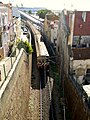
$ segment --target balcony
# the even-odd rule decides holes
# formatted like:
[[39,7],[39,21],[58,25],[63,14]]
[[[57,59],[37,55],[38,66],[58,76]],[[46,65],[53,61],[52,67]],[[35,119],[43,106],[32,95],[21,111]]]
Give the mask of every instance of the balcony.
[[0,33],[3,32],[3,28],[4,27],[0,26]]
[[85,47],[87,48],[72,48],[73,54],[73,59],[76,60],[83,60],[90,59],[90,46],[89,48]]

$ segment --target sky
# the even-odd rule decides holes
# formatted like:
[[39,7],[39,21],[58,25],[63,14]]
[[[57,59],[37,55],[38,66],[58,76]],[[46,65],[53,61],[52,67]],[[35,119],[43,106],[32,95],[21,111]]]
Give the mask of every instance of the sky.
[[15,7],[17,3],[18,6],[21,6],[22,3],[24,7],[42,7],[53,10],[61,10],[65,8],[69,10],[76,10],[74,9],[81,10],[85,10],[85,11],[89,10],[90,12],[90,0],[0,0],[1,1],[4,3],[7,3],[11,2]]

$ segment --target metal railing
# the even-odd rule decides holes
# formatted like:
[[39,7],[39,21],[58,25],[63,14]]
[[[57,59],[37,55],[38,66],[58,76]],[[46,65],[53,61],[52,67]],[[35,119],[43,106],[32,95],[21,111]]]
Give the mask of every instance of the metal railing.
[[69,77],[75,88],[78,93],[78,94],[86,106],[86,108],[87,106],[89,110],[90,108],[90,101],[88,96],[82,86],[83,85],[80,85],[77,81],[77,79],[76,81],[73,75],[74,74],[70,74]]
[[43,120],[43,110],[42,103],[43,105],[42,97],[42,93],[41,82],[40,83],[40,120]]

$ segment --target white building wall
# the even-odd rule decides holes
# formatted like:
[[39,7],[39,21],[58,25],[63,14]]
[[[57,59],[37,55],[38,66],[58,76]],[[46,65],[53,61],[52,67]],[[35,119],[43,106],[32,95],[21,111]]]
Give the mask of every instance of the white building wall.
[[6,33],[2,34],[2,46],[4,50],[4,56],[5,58],[8,54],[9,47],[8,46],[8,38],[7,40],[8,36],[8,33],[4,32]]
[[52,29],[51,27],[51,42],[55,44],[56,47],[57,39],[58,26],[55,22]]
[[54,43],[54,31],[55,30],[51,29],[51,42]]
[[1,30],[0,28],[1,32],[0,30],[1,34],[1,37],[2,45],[4,52],[4,57],[7,57],[9,48],[8,46],[10,41],[11,33],[13,33],[12,29],[11,29],[10,25],[12,25],[12,14],[11,16],[12,9],[7,5],[9,4],[3,4],[1,5],[0,6],[0,22]]

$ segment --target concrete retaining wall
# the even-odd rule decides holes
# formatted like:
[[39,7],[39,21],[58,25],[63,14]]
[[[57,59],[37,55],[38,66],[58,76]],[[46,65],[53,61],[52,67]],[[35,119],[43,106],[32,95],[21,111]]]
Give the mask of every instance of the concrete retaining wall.
[[30,83],[29,85],[31,78],[30,79],[31,75],[31,54],[28,58],[27,56],[23,49],[20,52],[19,56],[17,58],[16,62],[15,62],[13,67],[7,78],[2,87],[0,90],[0,120],[26,120],[27,106],[28,105],[29,91]]

